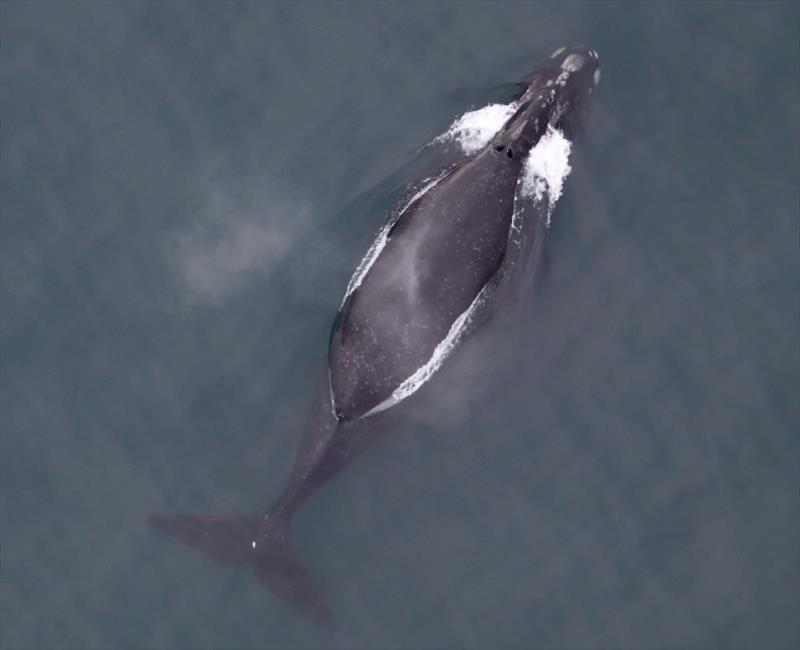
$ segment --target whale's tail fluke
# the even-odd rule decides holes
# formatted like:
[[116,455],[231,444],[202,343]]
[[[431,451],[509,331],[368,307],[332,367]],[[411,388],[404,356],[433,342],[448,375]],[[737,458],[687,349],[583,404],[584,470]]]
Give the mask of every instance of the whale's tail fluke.
[[219,562],[236,565],[251,565],[257,577],[277,595],[311,618],[324,629],[333,630],[335,626],[331,613],[322,595],[317,589],[291,545],[288,518],[268,516],[255,518],[202,516],[177,514],[173,515],[150,515],[149,520],[150,524]]

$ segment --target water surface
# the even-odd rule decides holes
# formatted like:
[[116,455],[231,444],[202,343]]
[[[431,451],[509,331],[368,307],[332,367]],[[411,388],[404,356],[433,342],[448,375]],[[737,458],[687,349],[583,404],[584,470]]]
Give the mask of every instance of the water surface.
[[487,104],[557,47],[584,42],[600,52],[603,76],[550,232],[546,273],[524,305],[479,333],[391,434],[297,513],[295,540],[353,646],[375,648],[791,648],[800,646],[800,237],[799,198],[800,12],[796,3],[667,4],[21,3],[0,4],[0,372],[0,611],[2,648],[328,648],[333,643],[261,587],[247,572],[212,565],[144,526],[150,511],[253,512],[272,500],[287,478],[308,399],[346,282],[382,221],[389,196],[424,145],[466,110]]

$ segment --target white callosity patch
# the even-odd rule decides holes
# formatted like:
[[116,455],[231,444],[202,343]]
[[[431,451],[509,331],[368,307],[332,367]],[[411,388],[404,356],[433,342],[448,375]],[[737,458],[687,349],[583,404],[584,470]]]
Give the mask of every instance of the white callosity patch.
[[550,126],[535,147],[532,148],[526,160],[520,181],[523,196],[532,198],[536,201],[548,200],[548,212],[547,223],[549,227],[552,211],[562,192],[564,182],[571,170],[569,159],[571,144],[561,131]]
[[580,54],[576,53],[572,53],[565,58],[561,65],[562,70],[569,72],[573,72],[577,71],[581,69],[585,63],[584,57]]
[[578,53],[571,53],[562,61],[561,68],[562,71],[555,80],[555,84],[561,86],[565,86],[570,74],[579,70],[585,65],[586,61],[585,57]]
[[517,109],[516,101],[508,104],[490,104],[480,109],[466,113],[452,123],[448,130],[434,139],[433,143],[439,143],[455,141],[466,154],[472,154],[485,147],[514,113]]
[[601,76],[601,72],[599,68],[597,68],[594,72],[593,77],[593,81],[595,86],[599,83]]

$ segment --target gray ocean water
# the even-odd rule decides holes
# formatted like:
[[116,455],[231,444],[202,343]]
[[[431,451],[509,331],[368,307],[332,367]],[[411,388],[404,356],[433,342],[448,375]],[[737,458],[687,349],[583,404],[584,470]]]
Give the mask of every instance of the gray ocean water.
[[[4,2],[0,5],[0,647],[48,648],[797,648],[800,643],[800,7],[797,3],[532,4]],[[394,429],[300,510],[294,525],[295,544],[330,602],[343,634],[332,640],[261,587],[247,571],[214,565],[147,527],[150,512],[251,513],[269,504],[286,481],[310,396],[345,283],[383,221],[389,199],[423,146],[465,111],[498,100],[512,83],[561,46],[581,43],[599,51],[603,76],[547,241],[547,263],[532,295],[476,335]]]

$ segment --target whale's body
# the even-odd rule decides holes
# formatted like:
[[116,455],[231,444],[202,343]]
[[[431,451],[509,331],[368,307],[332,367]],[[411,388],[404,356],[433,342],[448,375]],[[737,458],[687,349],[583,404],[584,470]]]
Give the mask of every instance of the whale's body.
[[351,280],[336,318],[330,341],[327,368],[320,379],[290,481],[275,505],[257,518],[227,518],[187,515],[151,516],[153,524],[213,558],[227,563],[251,565],[258,577],[283,598],[324,626],[333,625],[330,610],[295,554],[289,540],[289,518],[302,501],[376,439],[382,418],[425,384],[478,321],[477,314],[493,306],[540,250],[549,214],[546,201],[541,201],[525,216],[518,207],[526,157],[549,129],[558,129],[572,140],[588,108],[588,98],[598,77],[597,55],[584,47],[560,50],[524,80],[525,89],[516,100],[516,111],[486,146],[450,165],[411,189],[398,205]]
[[335,328],[330,347],[331,392],[334,407],[339,419],[353,420],[395,402],[394,393],[432,358],[436,349],[462,314],[467,311],[501,266],[510,232],[516,183],[522,163],[521,159],[511,159],[491,148],[486,148],[473,160],[449,173],[433,187],[409,205],[389,231],[387,243],[359,285],[347,298]]

